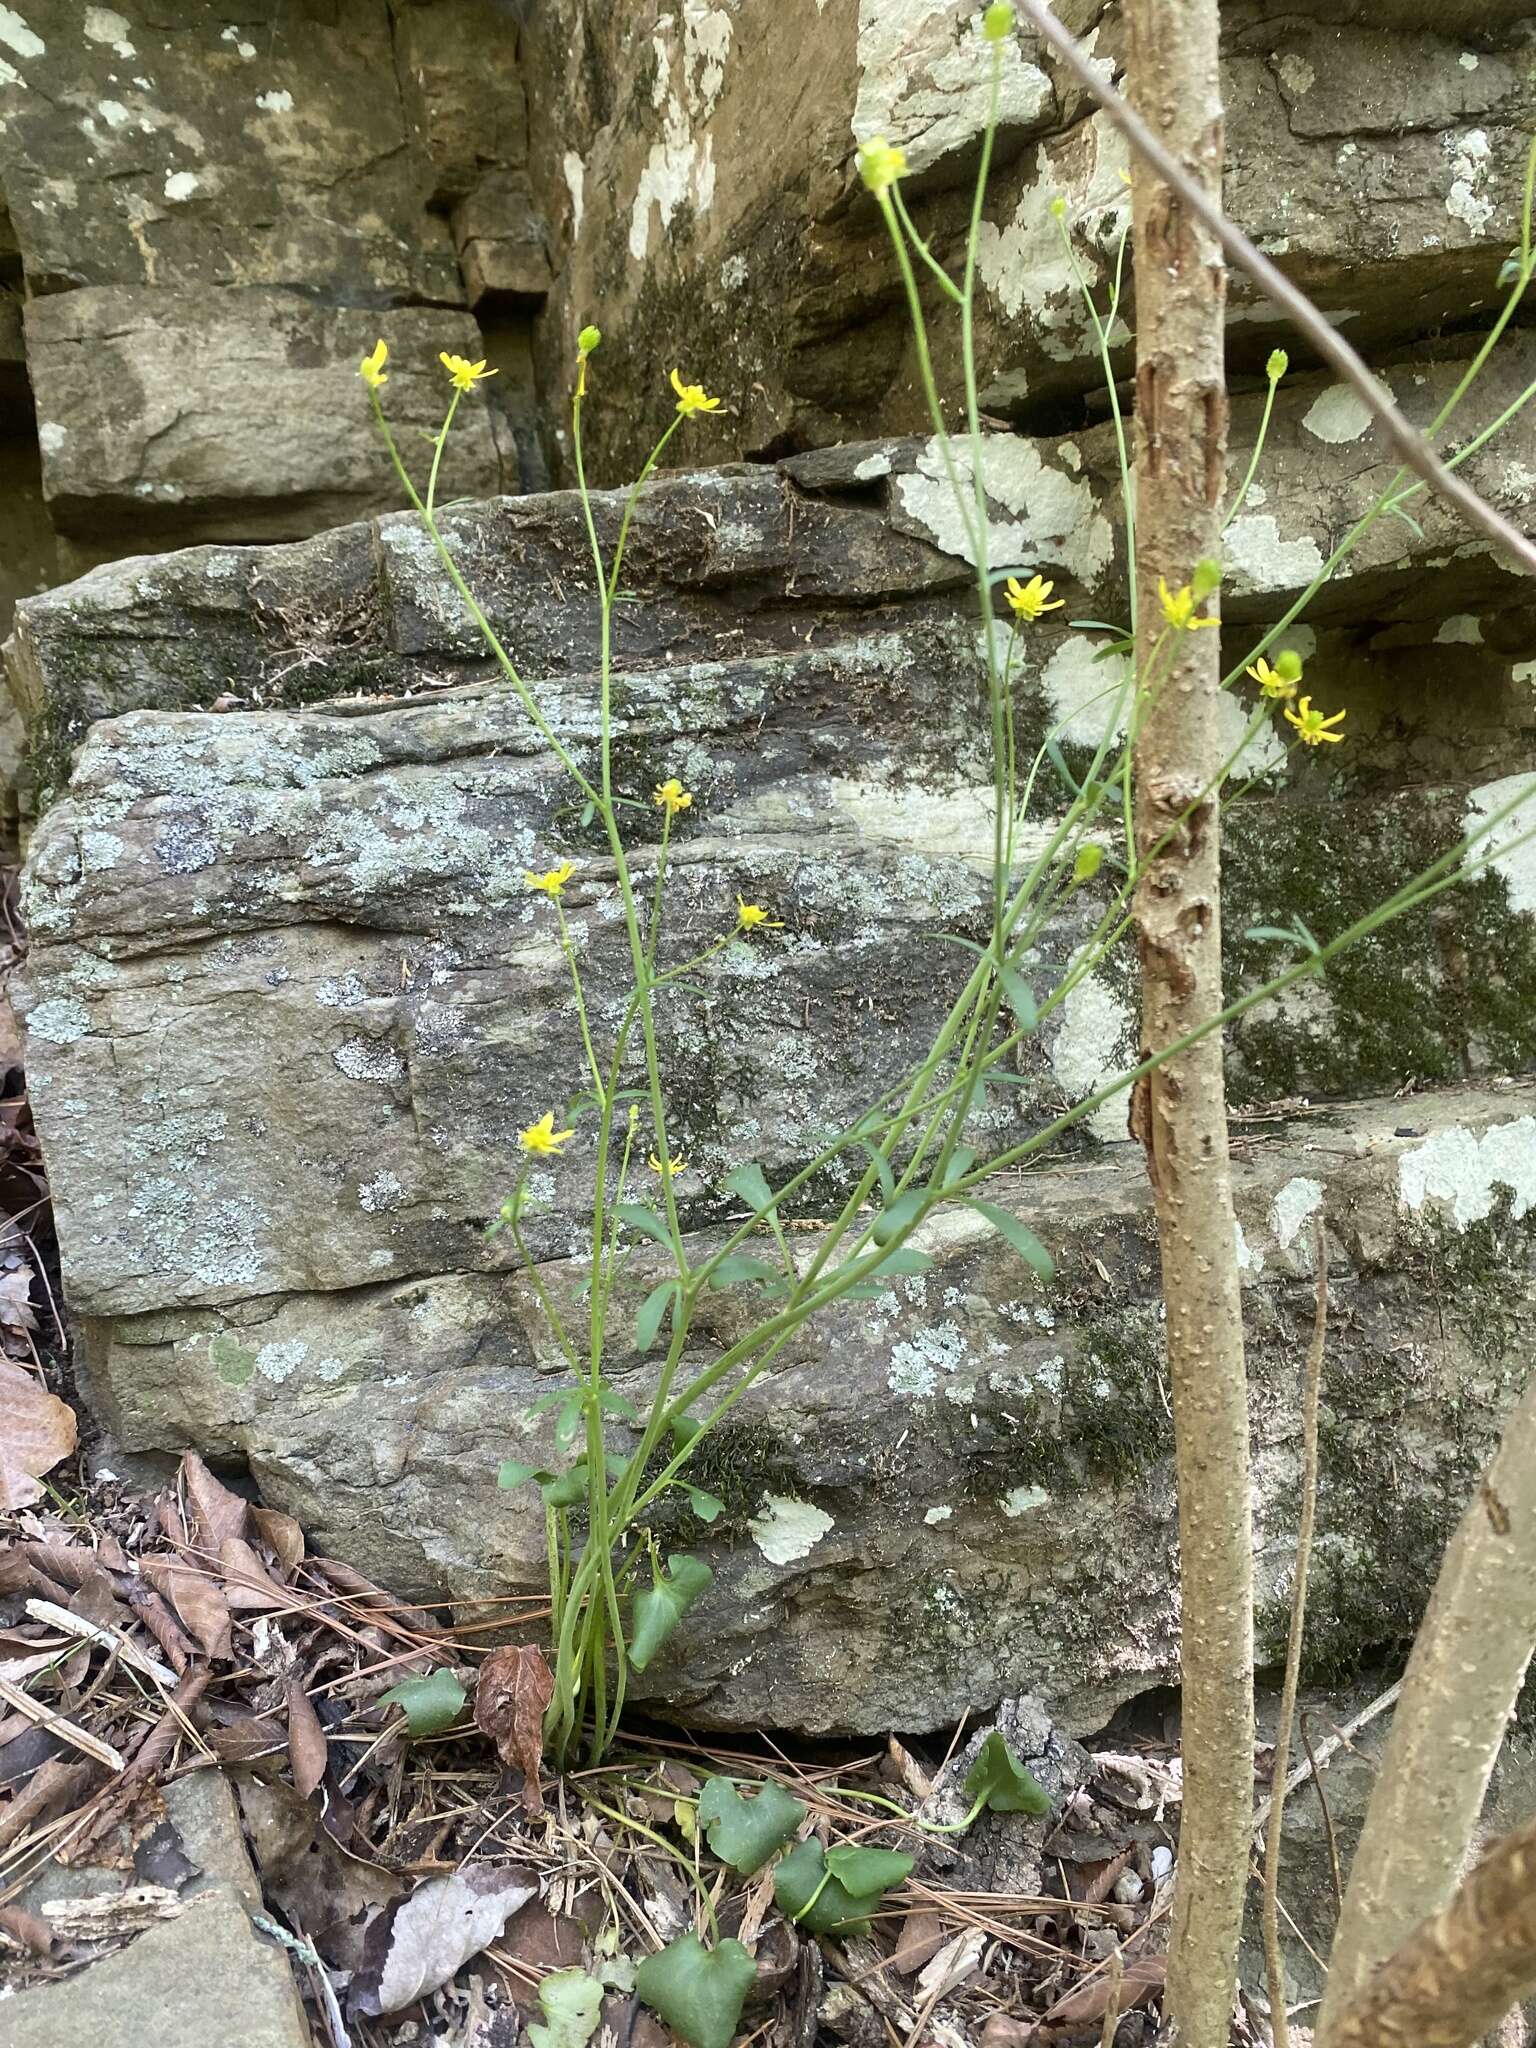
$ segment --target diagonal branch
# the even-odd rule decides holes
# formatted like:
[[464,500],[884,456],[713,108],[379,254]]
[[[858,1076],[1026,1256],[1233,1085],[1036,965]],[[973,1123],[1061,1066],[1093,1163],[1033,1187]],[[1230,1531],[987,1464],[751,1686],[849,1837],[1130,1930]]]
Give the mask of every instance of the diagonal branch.
[[1074,38],[1041,0],[1019,0],[1022,13],[1124,134],[1218,242],[1230,260],[1245,270],[1341,377],[1354,388],[1376,416],[1406,466],[1459,511],[1468,524],[1510,555],[1528,573],[1536,573],[1536,545],[1439,459],[1426,437],[1410,423],[1362,358],[1301,291],[1225,215],[1131,107],[1082,56]]
[[1375,1973],[1329,2035],[1334,2048],[1468,2048],[1536,1987],[1536,1823],[1535,1819],[1500,1839],[1443,1910],[1419,1925]]

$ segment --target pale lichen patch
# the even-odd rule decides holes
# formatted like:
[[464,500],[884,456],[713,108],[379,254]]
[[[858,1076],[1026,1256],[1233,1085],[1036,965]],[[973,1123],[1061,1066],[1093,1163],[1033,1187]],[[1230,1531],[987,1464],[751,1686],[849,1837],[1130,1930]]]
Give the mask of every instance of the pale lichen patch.
[[813,1504],[792,1498],[764,1494],[761,1512],[748,1521],[748,1528],[758,1549],[771,1564],[784,1566],[806,1557],[834,1526],[834,1518]]
[[1407,1152],[1399,1159],[1399,1199],[1404,1206],[1418,1212],[1428,1200],[1447,1205],[1458,1229],[1490,1215],[1501,1188],[1510,1192],[1512,1217],[1518,1221],[1536,1202],[1536,1118],[1525,1116],[1477,1133],[1457,1124],[1441,1130]]

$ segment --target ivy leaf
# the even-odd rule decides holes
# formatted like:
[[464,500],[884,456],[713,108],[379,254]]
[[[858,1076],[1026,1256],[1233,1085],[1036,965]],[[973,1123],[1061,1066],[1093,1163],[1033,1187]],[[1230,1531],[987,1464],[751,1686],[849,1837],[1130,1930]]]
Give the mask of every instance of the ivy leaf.
[[692,2048],[730,2048],[746,1996],[756,1979],[756,1963],[738,1940],[725,1939],[713,1950],[706,1950],[695,1933],[688,1932],[639,1964],[635,1979],[636,1994]]
[[510,1490],[531,1482],[543,1487],[555,1482],[557,1475],[549,1470],[512,1460],[504,1460],[498,1468],[497,1487]]
[[774,1198],[761,1166],[755,1162],[749,1162],[736,1168],[724,1178],[724,1186],[742,1197],[756,1212],[770,1212],[774,1206]]
[[399,1705],[405,1713],[409,1735],[415,1739],[442,1732],[458,1719],[466,1703],[466,1690],[450,1669],[439,1668],[426,1676],[408,1679],[381,1695],[378,1705]]
[[[776,1902],[787,1917],[810,1933],[867,1932],[870,1912],[877,1906],[885,1886],[880,1884],[865,1892],[850,1892],[831,1867],[820,1843],[813,1838],[801,1842],[774,1867],[773,1880]],[[833,1852],[833,1856],[875,1856],[886,1860],[889,1866],[903,1866],[890,1881],[898,1882],[910,1872],[913,1860],[875,1851]],[[860,1874],[866,1866],[855,1862],[853,1869]]]
[[832,1876],[851,1896],[875,1898],[906,1880],[915,1865],[912,1855],[870,1848],[845,1846],[829,1849],[825,1856],[825,1863]]
[[642,1351],[649,1350],[655,1342],[662,1324],[677,1294],[679,1284],[674,1279],[659,1284],[648,1294],[636,1318],[635,1337],[637,1348]]
[[1041,1816],[1051,1812],[1051,1799],[1044,1789],[1014,1755],[1006,1740],[998,1730],[994,1729],[988,1735],[964,1782],[963,1790],[967,1798],[997,1812],[1020,1812]]
[[972,1197],[966,1197],[967,1203],[995,1227],[1043,1281],[1048,1283],[1054,1276],[1054,1263],[1051,1256],[1031,1230],[1014,1214],[994,1204]]
[[713,1523],[724,1511],[724,1503],[705,1490],[682,1482],[693,1511],[705,1524]]
[[713,1573],[701,1559],[682,1554],[668,1559],[665,1573],[656,1576],[652,1588],[635,1596],[632,1634],[629,1646],[629,1661],[636,1671],[643,1672],[687,1611],[713,1581]]
[[671,1250],[671,1239],[664,1221],[651,1209],[641,1204],[622,1202],[617,1205],[616,1212],[619,1220]]
[[753,1800],[745,1800],[729,1780],[718,1776],[707,1779],[698,1802],[698,1822],[706,1831],[710,1849],[741,1876],[752,1876],[796,1831],[808,1809],[774,1780],[764,1781]]
[[547,1974],[539,1983],[538,1996],[547,2024],[529,2024],[527,2033],[535,2048],[585,2048],[598,2026],[604,1992],[603,1985],[579,1968],[568,1968]]

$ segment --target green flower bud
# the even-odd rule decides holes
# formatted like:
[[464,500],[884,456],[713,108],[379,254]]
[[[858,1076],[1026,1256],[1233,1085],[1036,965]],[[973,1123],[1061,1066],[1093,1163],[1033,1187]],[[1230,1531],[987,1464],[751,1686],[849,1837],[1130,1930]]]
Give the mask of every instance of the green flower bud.
[[1274,665],[1276,673],[1286,682],[1295,683],[1300,681],[1303,671],[1303,665],[1300,656],[1293,650],[1285,650],[1279,654]]
[[1289,362],[1287,352],[1277,348],[1269,356],[1266,366],[1267,376],[1272,383],[1277,383],[1288,372]]
[[1203,602],[1220,583],[1222,574],[1222,566],[1217,560],[1204,559],[1196,563],[1190,586],[1196,604]]
[[1067,210],[1067,202],[1063,195],[1058,194],[1051,200],[1049,210],[1053,217],[1059,220],[1065,217]]
[[906,171],[906,158],[901,150],[889,144],[884,137],[874,137],[860,144],[856,155],[862,180],[866,187],[877,196],[887,191]]
[[995,0],[995,4],[988,6],[982,17],[982,35],[988,42],[997,43],[1004,41],[1012,32],[1015,20],[1014,8],[1004,0]]
[[596,350],[601,340],[600,330],[594,325],[587,325],[578,334],[578,348],[581,356],[588,356]]
[[1103,849],[1098,843],[1088,842],[1079,847],[1074,862],[1073,877],[1074,883],[1082,883],[1091,880],[1097,873],[1102,863]]

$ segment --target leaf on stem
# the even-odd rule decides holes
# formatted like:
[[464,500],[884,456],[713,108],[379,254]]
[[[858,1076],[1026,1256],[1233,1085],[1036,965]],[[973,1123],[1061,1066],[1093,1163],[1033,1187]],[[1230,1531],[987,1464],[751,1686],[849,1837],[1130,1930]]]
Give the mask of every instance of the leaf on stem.
[[707,1780],[699,1797],[698,1822],[706,1831],[711,1851],[742,1876],[752,1876],[794,1834],[807,1812],[806,1806],[773,1780],[764,1781],[753,1800],[745,1800],[728,1778],[716,1776]]
[[915,1224],[929,1198],[927,1188],[907,1189],[895,1198],[874,1221],[871,1230],[872,1241],[882,1246]]
[[637,1967],[635,1991],[691,2048],[730,2048],[745,2000],[756,1978],[756,1963],[739,1941],[729,1938],[708,1951],[692,1931],[678,1937]]
[[648,1351],[657,1340],[662,1324],[678,1296],[679,1283],[673,1279],[660,1283],[648,1294],[637,1315],[635,1329],[635,1339],[637,1350]]
[[1018,1760],[1000,1731],[993,1729],[987,1736],[964,1782],[963,1791],[967,1798],[997,1812],[1020,1812],[1040,1816],[1051,1812],[1051,1800],[1045,1790]]
[[[870,1915],[886,1891],[910,1874],[913,1858],[874,1850],[836,1850],[826,1853],[817,1839],[802,1840],[776,1867],[773,1874],[775,1901],[788,1918],[811,1934],[867,1931]],[[836,1858],[845,1875],[853,1877],[864,1889],[851,1890],[833,1863]]]
[[712,1583],[713,1573],[702,1560],[688,1555],[669,1557],[665,1571],[655,1576],[653,1586],[635,1597],[629,1659],[635,1671],[643,1672],[690,1607]]
[[756,1282],[770,1286],[783,1281],[784,1277],[779,1268],[753,1255],[742,1253],[732,1253],[721,1259],[709,1274],[709,1285],[712,1290],[719,1291],[743,1282]]
[[775,1206],[772,1191],[760,1165],[755,1162],[748,1162],[736,1168],[724,1178],[723,1186],[738,1194],[757,1212],[770,1213]]
[[[960,947],[993,965],[1019,1029],[1026,1033],[1034,1031],[1038,1020],[1038,1011],[1032,989],[1015,968],[1005,961],[999,964],[992,949],[955,934],[933,933],[925,935]],[[1074,782],[1072,786],[1074,795],[1079,794]]]
[[616,1205],[616,1214],[623,1223],[671,1249],[671,1240],[666,1224],[656,1212],[642,1204],[623,1202]]
[[1043,1282],[1049,1282],[1054,1276],[1054,1263],[1052,1257],[1034,1233],[1014,1214],[994,1204],[968,1195],[967,1204],[980,1214],[1000,1232]]
[[440,1668],[426,1676],[405,1680],[382,1695],[378,1703],[383,1706],[398,1705],[404,1712],[410,1737],[417,1739],[440,1733],[456,1721],[463,1709],[467,1696],[463,1685],[450,1669]]
[[932,1258],[907,1244],[887,1251],[869,1277],[904,1277],[928,1272],[932,1267]]
[[724,1511],[724,1503],[705,1490],[680,1481],[684,1488],[694,1513],[707,1524],[713,1523]]

